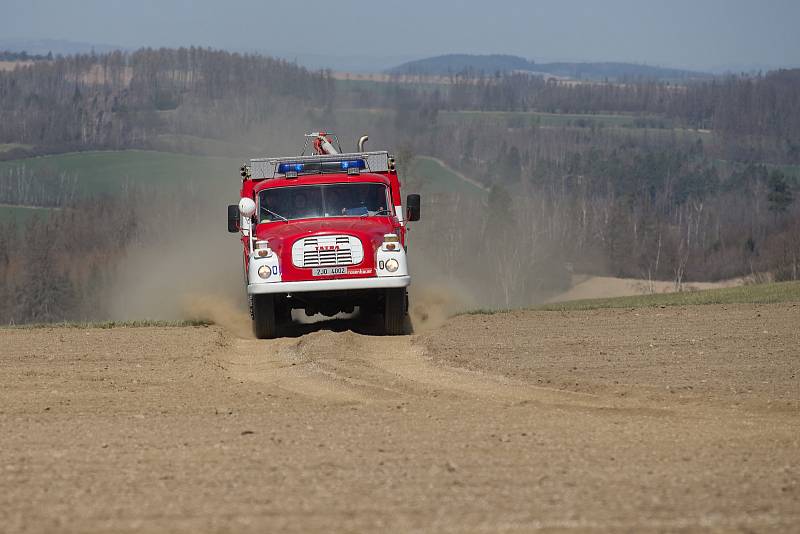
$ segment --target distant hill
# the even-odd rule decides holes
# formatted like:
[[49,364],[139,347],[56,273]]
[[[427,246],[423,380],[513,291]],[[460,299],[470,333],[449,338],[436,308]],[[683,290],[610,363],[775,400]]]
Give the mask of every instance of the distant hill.
[[506,72],[518,70],[527,71],[536,70],[534,63],[518,56],[506,55],[482,55],[450,54],[406,62],[389,70],[391,74],[436,75],[446,75],[452,73],[458,73],[466,71],[492,73],[497,71]]
[[76,42],[64,40],[50,39],[0,39],[0,50],[12,52],[26,53],[33,56],[47,56],[48,54],[59,55],[87,54],[93,52],[98,54],[123,49],[117,46],[107,44]]
[[389,74],[410,75],[446,75],[466,72],[490,74],[497,72],[504,73],[518,71],[562,78],[589,80],[655,79],[660,80],[678,80],[708,78],[711,74],[693,71],[619,62],[571,62],[537,63],[518,56],[508,55],[480,55],[452,54],[433,57],[404,63],[389,70]]

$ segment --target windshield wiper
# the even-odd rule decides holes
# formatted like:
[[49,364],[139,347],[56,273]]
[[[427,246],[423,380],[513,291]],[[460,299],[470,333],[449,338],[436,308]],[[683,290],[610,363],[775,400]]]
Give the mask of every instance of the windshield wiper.
[[373,216],[377,216],[383,214],[388,215],[392,215],[392,211],[388,209],[384,208],[378,210],[371,215],[370,216],[369,212],[363,215],[362,216],[362,217]]
[[265,208],[262,208],[264,211],[273,216],[283,220],[284,221],[289,223],[289,219],[275,212]]

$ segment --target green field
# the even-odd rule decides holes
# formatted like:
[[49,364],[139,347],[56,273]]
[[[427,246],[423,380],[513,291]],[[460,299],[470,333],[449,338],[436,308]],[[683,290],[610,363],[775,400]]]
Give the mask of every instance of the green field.
[[[20,159],[0,162],[0,175],[9,170],[22,168],[36,177],[65,175],[76,180],[78,196],[86,197],[107,194],[112,195],[130,185],[159,188],[213,187],[214,191],[226,191],[226,186],[230,191],[230,199],[235,199],[240,181],[238,170],[241,165],[241,160],[219,157],[210,157],[160,152],[131,150],[127,151],[86,152]],[[45,208],[34,208],[0,205],[0,224],[13,220],[21,224],[38,214],[47,214],[49,210]]]
[[[640,121],[650,121],[654,123],[659,123],[664,120],[657,117],[642,117],[633,115],[617,114],[580,114],[529,112],[461,111],[444,111],[438,114],[444,123],[460,124],[466,121],[476,121],[504,126],[528,127],[533,125],[546,126],[574,126],[589,127],[593,125],[599,125],[605,127],[628,128],[636,128]],[[672,127],[665,122],[665,127]]]
[[[232,158],[200,156],[170,153],[132,150],[120,151],[75,153],[0,162],[0,173],[13,168],[23,168],[36,174],[48,174],[59,175],[63,173],[76,177],[80,193],[89,196],[96,194],[112,194],[126,184],[150,186],[185,186],[192,182],[205,183],[209,181],[228,182],[235,188],[238,184],[238,169],[242,162]],[[418,175],[423,181],[424,191],[432,193],[455,192],[484,195],[485,189],[462,179],[453,171],[429,157],[416,157],[409,171]]]
[[0,225],[13,221],[15,221],[20,226],[32,218],[38,216],[48,216],[52,212],[52,208],[25,207],[19,206],[0,205]]
[[[768,172],[775,170],[778,170],[782,172],[788,180],[791,183],[795,186],[800,186],[800,165],[786,165],[767,163],[758,163],[765,166]],[[727,172],[743,171],[747,166],[745,163],[736,161],[728,160],[718,159],[714,161],[715,165]]]
[[785,176],[791,179],[795,185],[800,185],[800,165],[769,165],[768,163],[768,167],[774,167],[783,172]]
[[[224,194],[236,195],[239,185],[238,169],[243,161],[237,159],[148,151],[129,150],[125,151],[92,152],[73,153],[0,162],[0,175],[10,170],[22,168],[36,176],[57,176],[65,174],[76,179],[79,194],[86,197],[102,194],[114,194],[128,185],[163,188],[196,187],[211,188]],[[483,189],[462,179],[455,173],[431,158],[419,157],[415,161],[410,172],[416,173],[422,183],[422,193],[458,192],[482,197],[486,194]],[[20,223],[37,214],[48,213],[47,209],[0,205],[0,223],[14,220]]]
[[[698,130],[676,127],[669,119],[656,116],[643,116],[627,114],[573,114],[518,111],[512,112],[477,111],[439,111],[437,121],[440,126],[456,128],[471,124],[479,126],[491,126],[505,128],[529,128],[533,127],[550,128],[604,128],[623,135],[644,136],[668,140],[672,137],[693,142],[699,140],[708,141],[714,132],[706,130]],[[382,121],[394,119],[394,113],[390,110],[376,108],[374,109],[350,109],[338,110],[335,114],[338,121],[358,125],[371,130]]]
[[[668,119],[656,116],[644,116],[628,114],[585,114],[551,113],[528,111],[439,111],[437,120],[444,125],[457,126],[472,122],[487,125],[522,128],[534,126],[551,127],[593,127],[621,128],[637,130],[673,131],[673,123]],[[390,119],[394,114],[392,110],[375,108],[373,109],[345,109],[337,110],[335,115],[343,121],[362,120],[379,118]],[[697,135],[709,132],[690,131]]]
[[480,187],[463,179],[457,174],[447,167],[443,165],[433,158],[423,156],[419,156],[414,159],[410,172],[420,179],[422,186],[419,192],[424,194],[431,193],[459,193],[467,195],[483,197],[487,196],[487,191]]
[[238,179],[238,169],[242,161],[230,158],[201,156],[149,151],[130,150],[129,151],[85,152],[30,158],[0,162],[0,175],[12,168],[22,168],[39,176],[66,174],[77,179],[78,193],[88,196],[99,194],[113,194],[126,184],[135,184],[141,186],[169,186],[173,187],[211,180],[229,181],[235,189]]

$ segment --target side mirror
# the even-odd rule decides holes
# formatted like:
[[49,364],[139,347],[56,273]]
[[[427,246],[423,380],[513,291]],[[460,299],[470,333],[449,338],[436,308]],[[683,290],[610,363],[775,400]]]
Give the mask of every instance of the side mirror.
[[416,221],[420,220],[421,209],[420,206],[420,194],[408,194],[406,202],[406,211],[407,215],[406,217],[408,221]]
[[238,205],[227,205],[227,224],[228,232],[234,233],[239,231],[239,209]]

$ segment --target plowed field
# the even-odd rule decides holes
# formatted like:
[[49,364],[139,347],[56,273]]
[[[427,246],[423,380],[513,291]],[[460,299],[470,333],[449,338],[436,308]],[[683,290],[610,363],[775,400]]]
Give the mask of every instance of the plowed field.
[[799,531],[800,519],[800,305],[791,303],[556,312],[515,312],[455,317],[433,331],[395,338],[358,334],[342,322],[307,326],[290,337],[272,341],[246,340],[221,327],[81,329],[73,328],[0,329],[0,532],[106,531],[185,532],[346,531],[512,532],[547,531]]

